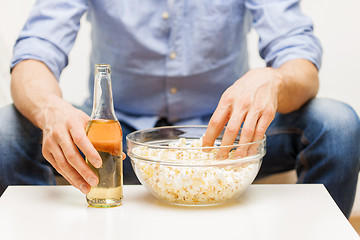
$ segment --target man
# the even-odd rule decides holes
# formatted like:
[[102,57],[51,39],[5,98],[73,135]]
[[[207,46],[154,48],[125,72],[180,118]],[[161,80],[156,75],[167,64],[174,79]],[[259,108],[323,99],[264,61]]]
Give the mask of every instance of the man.
[[[67,64],[67,57],[76,37],[81,16],[86,12],[92,27],[92,43],[91,66],[97,63],[107,63],[111,65],[115,109],[124,131],[124,137],[131,131],[166,124],[182,125],[189,124],[209,124],[204,139],[204,145],[211,145],[226,125],[225,135],[221,145],[232,144],[242,125],[240,143],[255,141],[267,133],[267,152],[259,177],[296,168],[299,183],[323,183],[345,215],[349,216],[353,203],[359,169],[359,148],[360,124],[357,114],[347,105],[329,99],[315,99],[319,86],[318,75],[321,59],[321,46],[313,34],[312,21],[301,13],[298,1],[294,0],[162,1],[62,0],[52,1],[40,0],[35,5],[26,24],[15,45],[12,66],[12,94],[15,104],[1,109],[0,137],[2,141],[0,152],[1,193],[9,184],[53,184],[54,175],[48,162],[73,185],[86,194],[99,180],[85,163],[78,150],[84,154],[95,167],[101,166],[101,159],[86,137],[85,127],[89,120],[88,115],[92,105],[92,95],[88,98],[80,110],[62,99],[58,81],[61,71]],[[246,36],[251,23],[260,35],[259,50],[268,67],[248,71],[247,61]],[[137,183],[127,158],[124,163],[124,183]],[[93,73],[89,82],[90,93],[93,88]]]

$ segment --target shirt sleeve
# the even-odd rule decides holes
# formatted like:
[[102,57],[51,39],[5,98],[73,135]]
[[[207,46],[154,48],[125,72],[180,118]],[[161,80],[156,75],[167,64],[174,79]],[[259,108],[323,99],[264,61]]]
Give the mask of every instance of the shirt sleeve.
[[298,59],[306,59],[314,63],[317,68],[319,69],[321,65],[322,49],[320,42],[313,34],[313,24],[310,18],[303,14],[300,9],[299,0],[246,0],[246,8],[252,13],[252,25],[259,35],[259,49],[260,55],[266,62],[267,66],[269,66],[277,68],[289,60]]
[[50,69],[57,79],[59,79],[61,73],[68,63],[68,55],[73,45],[80,26],[80,19],[89,6],[87,0],[38,0],[33,7],[30,13],[30,15],[17,40],[14,47],[11,65],[11,70],[18,63],[26,59],[34,59],[44,62]]

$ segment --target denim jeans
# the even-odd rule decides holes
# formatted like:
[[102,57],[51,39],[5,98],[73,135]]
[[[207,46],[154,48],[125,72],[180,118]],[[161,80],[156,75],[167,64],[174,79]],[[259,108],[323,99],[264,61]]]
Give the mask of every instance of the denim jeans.
[[[277,114],[274,120],[267,130],[267,152],[264,158],[258,177],[295,169],[298,176],[298,183],[323,183],[346,217],[349,217],[354,200],[360,164],[360,122],[359,118],[352,108],[345,104],[334,100],[317,98],[307,103],[300,109],[289,114]],[[8,185],[20,185],[24,184],[39,185],[55,184],[54,170],[41,155],[41,146],[42,132],[17,111],[13,105],[9,105],[0,109],[0,192],[1,195]],[[139,183],[132,169],[129,159],[124,160],[124,184],[135,184]],[[126,150],[125,136],[135,130],[126,123],[121,123],[124,139],[124,149]],[[85,110],[88,114],[90,110]]]

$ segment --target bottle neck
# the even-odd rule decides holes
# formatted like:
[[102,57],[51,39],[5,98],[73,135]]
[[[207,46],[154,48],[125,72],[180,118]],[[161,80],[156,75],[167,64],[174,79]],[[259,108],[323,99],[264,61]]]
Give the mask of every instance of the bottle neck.
[[113,104],[112,92],[111,81],[111,73],[109,65],[96,65],[95,68],[94,94],[93,104],[93,108],[91,116],[91,119],[100,119],[113,120],[117,120],[114,109]]

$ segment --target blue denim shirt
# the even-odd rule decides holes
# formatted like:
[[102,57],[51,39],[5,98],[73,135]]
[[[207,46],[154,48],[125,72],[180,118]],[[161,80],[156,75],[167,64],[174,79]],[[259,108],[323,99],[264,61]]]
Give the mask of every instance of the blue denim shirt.
[[[287,61],[299,58],[308,59],[320,68],[322,50],[319,41],[313,36],[313,22],[300,11],[299,0],[166,0],[38,0],[31,11],[29,18],[16,43],[11,67],[25,59],[35,59],[44,62],[58,79],[68,62],[68,55],[74,43],[80,24],[80,19],[87,11],[87,18],[92,26],[92,47],[90,63],[92,68],[95,63],[109,63],[112,67],[112,82],[115,109],[119,119],[128,123],[138,129],[152,127],[159,117],[166,117],[177,124],[206,124],[217,105],[222,93],[248,70],[246,36],[251,26],[255,28],[259,35],[259,52],[269,66],[278,67]],[[87,105],[92,106],[93,80],[92,72],[89,81],[90,96],[86,101]]]

